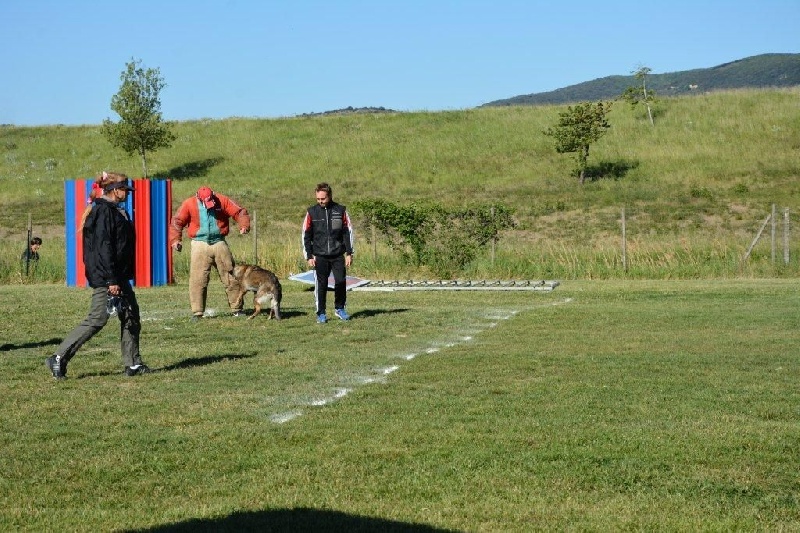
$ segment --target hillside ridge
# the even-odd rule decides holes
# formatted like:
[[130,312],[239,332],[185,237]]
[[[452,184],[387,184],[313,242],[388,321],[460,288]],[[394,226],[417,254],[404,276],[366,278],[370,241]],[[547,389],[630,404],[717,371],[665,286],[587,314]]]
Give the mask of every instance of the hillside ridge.
[[[657,74],[650,73],[647,78],[648,87],[654,90],[658,96],[679,96],[691,94],[700,94],[712,91],[750,88],[789,87],[800,85],[800,53],[768,53],[749,57],[725,63],[712,67]],[[566,104],[584,101],[592,101],[613,99],[620,95],[630,86],[636,86],[640,83],[632,75],[612,75],[546,92],[522,95],[491,101],[478,107],[489,107],[523,105],[553,105]]]

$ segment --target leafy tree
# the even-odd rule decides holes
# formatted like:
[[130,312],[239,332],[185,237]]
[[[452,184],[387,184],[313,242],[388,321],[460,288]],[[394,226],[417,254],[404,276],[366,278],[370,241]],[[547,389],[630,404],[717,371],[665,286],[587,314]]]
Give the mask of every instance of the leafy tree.
[[158,69],[144,69],[141,65],[141,60],[130,60],[120,77],[122,83],[118,93],[111,98],[111,109],[121,117],[117,124],[108,119],[103,121],[103,133],[113,146],[123,149],[128,155],[139,154],[142,160],[144,177],[148,177],[147,164],[147,153],[162,148],[168,148],[175,139],[168,124],[162,121],[161,111],[160,92],[166,85]]
[[573,106],[569,106],[566,111],[559,113],[559,121],[557,125],[546,130],[544,134],[553,137],[556,142],[556,152],[561,153],[576,153],[577,165],[576,172],[579,178],[580,183],[584,184],[590,145],[602,137],[610,126],[606,119],[607,115],[612,107],[612,102],[599,102],[595,103],[586,102]]
[[656,94],[654,90],[647,88],[647,77],[652,69],[642,65],[638,70],[632,72],[636,79],[640,81],[641,85],[628,87],[621,97],[630,103],[634,108],[640,103],[644,103],[646,107],[651,126],[655,126],[651,108],[651,104],[655,102],[656,98]]

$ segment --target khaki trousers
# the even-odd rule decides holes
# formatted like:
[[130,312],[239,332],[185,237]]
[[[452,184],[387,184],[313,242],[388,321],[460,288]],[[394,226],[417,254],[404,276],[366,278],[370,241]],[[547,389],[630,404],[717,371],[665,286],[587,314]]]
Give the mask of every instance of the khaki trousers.
[[191,246],[189,293],[191,310],[194,315],[202,315],[206,310],[207,289],[212,268],[216,269],[225,290],[230,308],[233,312],[242,310],[242,303],[237,309],[236,305],[240,287],[239,283],[233,276],[234,261],[226,241],[220,241],[214,244],[193,240]]

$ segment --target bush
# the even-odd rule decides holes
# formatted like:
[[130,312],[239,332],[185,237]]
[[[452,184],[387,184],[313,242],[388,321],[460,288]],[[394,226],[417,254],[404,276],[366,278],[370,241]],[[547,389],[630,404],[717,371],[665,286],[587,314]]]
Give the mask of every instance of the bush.
[[427,265],[438,277],[447,278],[462,270],[477,257],[481,249],[490,242],[498,240],[500,231],[514,227],[511,209],[501,205],[483,205],[459,209],[448,209],[438,204],[422,204],[412,203],[406,206],[400,206],[388,201],[378,199],[356,202],[352,207],[353,214],[363,219],[362,224],[365,229],[374,228],[386,237],[389,247],[401,253],[404,259],[418,265]]

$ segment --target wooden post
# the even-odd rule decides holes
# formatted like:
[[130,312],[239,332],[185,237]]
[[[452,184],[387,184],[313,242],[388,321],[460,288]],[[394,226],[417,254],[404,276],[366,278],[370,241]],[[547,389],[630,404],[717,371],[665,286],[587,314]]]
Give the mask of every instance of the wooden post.
[[28,215],[27,232],[26,250],[25,273],[27,277],[29,274],[31,257],[30,256],[30,245],[32,238],[32,216],[30,212]]
[[626,234],[626,220],[625,209],[623,206],[621,213],[622,239],[622,259],[623,269],[626,274],[628,271],[627,253]]
[[[495,261],[496,244],[497,240],[496,236],[492,238],[491,249],[491,266],[494,267]],[[495,208],[496,207],[492,206],[490,211],[493,224],[494,224],[495,214]]]
[[771,215],[767,215],[767,216],[760,228],[757,234],[747,250],[743,258],[743,262],[747,260],[752,250],[760,238],[766,226],[770,222]]
[[783,252],[784,260],[784,265],[789,265],[790,256],[789,251],[789,230],[790,222],[789,209],[785,207],[784,212],[784,223],[783,227],[784,231],[784,254]]
[[371,228],[372,249],[373,261],[377,261],[377,244],[376,231],[374,225]]
[[773,202],[772,206],[771,217],[771,259],[773,266],[776,261],[776,239],[777,223],[776,210],[776,206]]
[[251,230],[253,234],[253,264],[258,266],[258,234],[257,227],[258,229],[257,220],[257,211],[253,211],[253,217],[251,226]]

